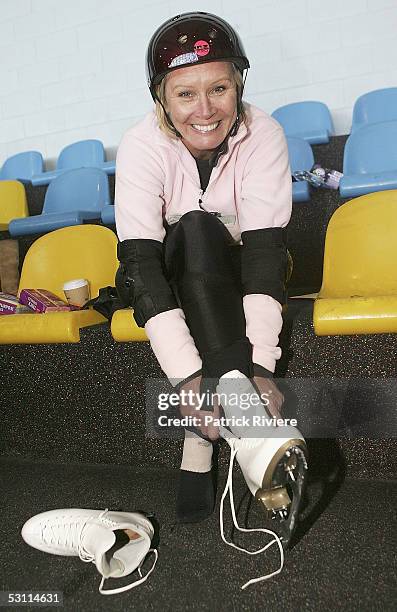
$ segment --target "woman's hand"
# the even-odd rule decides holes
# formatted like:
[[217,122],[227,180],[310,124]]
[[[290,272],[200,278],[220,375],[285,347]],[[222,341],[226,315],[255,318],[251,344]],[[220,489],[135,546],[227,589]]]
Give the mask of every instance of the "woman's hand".
[[284,401],[284,397],[277,387],[273,379],[259,376],[255,376],[253,379],[259,391],[261,397],[265,404],[267,409],[272,416],[278,418],[282,418],[281,413],[281,409]]
[[202,397],[201,386],[202,376],[200,375],[189,381],[182,386],[179,391],[181,399],[179,406],[179,410],[182,416],[187,416],[195,418],[195,425],[203,435],[212,441],[216,440],[219,436],[219,428],[210,422],[205,423],[205,418],[210,417],[214,419],[219,419],[220,415],[220,409],[218,403],[214,397],[213,411],[204,410],[200,410],[200,405],[199,401]]

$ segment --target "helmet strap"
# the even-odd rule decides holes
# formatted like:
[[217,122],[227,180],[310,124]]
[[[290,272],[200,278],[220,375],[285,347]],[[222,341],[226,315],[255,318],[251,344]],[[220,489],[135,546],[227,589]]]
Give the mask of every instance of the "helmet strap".
[[235,121],[227,137],[236,135],[240,125],[242,110],[242,100],[245,83],[247,76],[248,70],[246,70],[241,90],[239,93],[237,87],[237,116]]
[[172,130],[177,138],[182,138],[182,136],[178,130],[175,127],[172,121],[163,104],[156,94],[153,96],[156,102],[157,101],[158,101],[162,108],[164,112],[166,118],[169,124],[170,129]]

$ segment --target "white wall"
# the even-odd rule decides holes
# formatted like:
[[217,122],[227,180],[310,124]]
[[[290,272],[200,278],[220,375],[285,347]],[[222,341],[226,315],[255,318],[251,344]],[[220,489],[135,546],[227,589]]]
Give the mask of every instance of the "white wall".
[[279,105],[301,100],[316,99],[325,102],[332,111],[337,134],[349,133],[353,102],[360,94],[377,88],[397,85],[397,46],[395,42],[397,27],[397,0],[238,0],[142,0],[0,0],[0,164],[9,156],[23,150],[41,150],[51,168],[61,148],[76,140],[93,137],[102,139],[111,158],[125,129],[141,118],[152,106],[145,79],[144,60],[147,42],[155,28],[168,18],[178,13],[197,9],[216,13],[228,20],[240,33],[252,66],[247,79],[245,98],[270,113]]

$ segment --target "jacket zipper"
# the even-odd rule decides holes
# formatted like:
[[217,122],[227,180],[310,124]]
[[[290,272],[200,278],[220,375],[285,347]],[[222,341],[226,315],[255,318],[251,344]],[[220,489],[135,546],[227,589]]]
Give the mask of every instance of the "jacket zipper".
[[203,190],[199,190],[199,199],[198,201],[200,208],[204,210],[202,206],[201,207],[202,201],[202,197],[204,193],[204,191]]
[[198,202],[200,209],[208,213],[217,217],[221,217],[222,216],[220,212],[207,211],[202,205],[203,203],[204,190],[200,190],[199,193],[199,197]]

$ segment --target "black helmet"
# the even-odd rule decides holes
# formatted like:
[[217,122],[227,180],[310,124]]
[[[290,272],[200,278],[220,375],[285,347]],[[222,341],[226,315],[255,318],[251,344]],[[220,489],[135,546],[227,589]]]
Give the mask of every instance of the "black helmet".
[[152,97],[156,100],[155,87],[168,72],[189,65],[214,61],[229,61],[235,64],[241,73],[250,66],[242,44],[237,33],[226,21],[214,15],[204,12],[188,12],[171,18],[159,27],[150,40],[147,52],[146,61],[147,80]]

